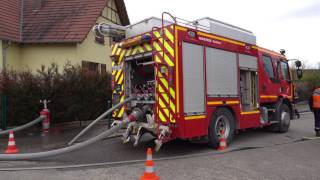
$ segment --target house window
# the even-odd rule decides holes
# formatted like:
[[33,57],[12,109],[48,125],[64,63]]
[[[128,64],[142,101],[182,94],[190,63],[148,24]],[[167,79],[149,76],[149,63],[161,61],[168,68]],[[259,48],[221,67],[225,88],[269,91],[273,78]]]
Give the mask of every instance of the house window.
[[111,22],[115,24],[121,25],[120,19],[117,11],[116,6],[114,2],[114,0],[109,0],[106,7],[107,7],[107,14],[105,18]]
[[87,61],[82,61],[82,67],[83,71],[96,72],[102,73],[106,73],[107,72],[106,68],[106,64],[101,64],[93,62]]
[[82,69],[87,71],[94,72],[99,72],[99,63],[97,63],[86,61],[82,61]]
[[106,64],[102,64],[100,65],[101,69],[101,73],[106,73]]

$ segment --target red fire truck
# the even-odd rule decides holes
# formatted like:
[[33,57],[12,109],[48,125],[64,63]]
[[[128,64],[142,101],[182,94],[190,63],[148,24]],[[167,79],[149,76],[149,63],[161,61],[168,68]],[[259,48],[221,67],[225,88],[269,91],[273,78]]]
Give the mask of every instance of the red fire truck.
[[[220,130],[223,130],[228,143],[233,139],[236,130],[261,127],[266,127],[278,132],[287,132],[291,121],[295,117],[294,88],[288,62],[283,51],[279,53],[257,46],[255,37],[252,32],[208,17],[189,22],[174,17],[172,22],[152,17],[135,24],[117,29],[125,33],[126,38],[112,45],[112,70],[113,104],[117,104],[134,95],[137,98],[114,111],[113,118],[119,121],[135,110],[141,111],[141,117],[128,125],[124,138],[125,143],[134,140],[134,145],[138,144],[141,136],[145,133],[149,133],[153,135],[158,148],[164,143],[177,138],[188,139],[207,137],[210,145],[214,147],[218,146]],[[98,25],[98,30],[102,33],[116,31],[110,25]],[[300,68],[301,63],[297,61],[299,75],[301,72]]]

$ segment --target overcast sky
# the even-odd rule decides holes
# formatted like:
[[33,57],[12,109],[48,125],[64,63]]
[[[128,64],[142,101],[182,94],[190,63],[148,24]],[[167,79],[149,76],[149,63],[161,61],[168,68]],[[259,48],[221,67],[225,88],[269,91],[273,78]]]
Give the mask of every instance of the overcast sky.
[[280,49],[286,49],[288,58],[298,58],[306,62],[310,66],[317,66],[320,61],[320,0],[267,0],[263,1],[251,0],[197,0],[193,1],[189,0],[125,0],[130,20],[133,23],[151,16],[161,17],[162,12],[165,11],[172,13],[174,16],[189,20],[193,20],[208,16],[218,20],[232,24],[252,31],[257,37],[257,45],[277,51]]

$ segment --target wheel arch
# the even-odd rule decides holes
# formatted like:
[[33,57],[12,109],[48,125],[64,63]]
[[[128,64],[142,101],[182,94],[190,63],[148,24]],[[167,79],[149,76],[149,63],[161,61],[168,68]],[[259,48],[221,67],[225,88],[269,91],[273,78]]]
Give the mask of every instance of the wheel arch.
[[289,107],[290,111],[290,119],[293,119],[293,114],[294,116],[293,112],[293,108],[292,104],[288,98],[286,97],[281,97],[283,96],[279,97],[278,103],[279,101],[284,104],[285,104]]
[[234,109],[230,106],[224,105],[226,106],[217,106],[213,112],[211,114],[210,118],[212,119],[215,113],[218,109],[226,109],[231,112],[231,113],[233,117],[234,122],[236,126],[236,129],[239,129],[239,121],[238,117],[237,117]]

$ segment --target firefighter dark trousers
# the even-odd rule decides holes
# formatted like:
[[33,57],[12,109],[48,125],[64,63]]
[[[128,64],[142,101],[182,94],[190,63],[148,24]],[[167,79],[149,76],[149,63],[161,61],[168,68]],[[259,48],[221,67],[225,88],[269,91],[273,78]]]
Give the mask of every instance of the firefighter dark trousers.
[[320,109],[314,109],[315,124],[315,131],[320,131]]

